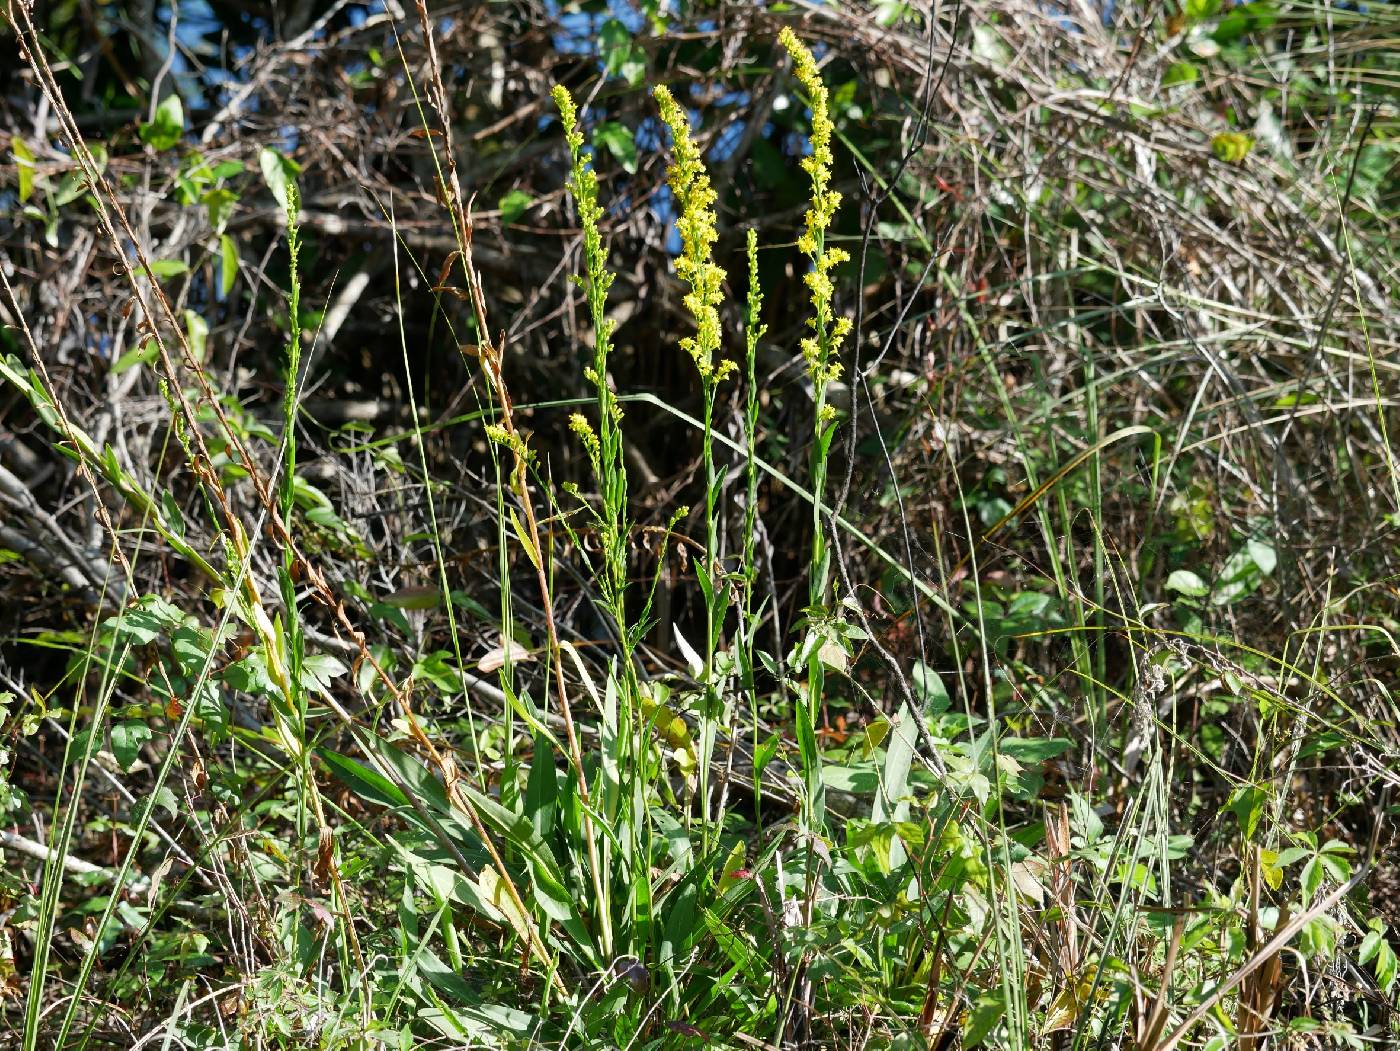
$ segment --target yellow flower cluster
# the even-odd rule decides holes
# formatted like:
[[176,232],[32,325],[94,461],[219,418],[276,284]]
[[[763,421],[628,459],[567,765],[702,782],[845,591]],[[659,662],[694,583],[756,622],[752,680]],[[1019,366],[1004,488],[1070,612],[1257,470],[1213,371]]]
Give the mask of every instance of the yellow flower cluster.
[[806,215],[807,229],[797,246],[806,254],[815,254],[820,248],[822,236],[841,202],[841,194],[829,188],[833,160],[831,138],[834,127],[829,115],[829,93],[821,78],[813,55],[788,26],[780,31],[779,41],[792,58],[796,77],[807,93],[811,112],[811,139],[812,153],[801,161],[802,168],[807,171],[812,181],[812,206]]
[[605,297],[612,281],[612,275],[605,270],[605,261],[598,224],[604,212],[598,202],[598,183],[597,174],[581,155],[585,137],[579,126],[576,104],[564,85],[556,85],[551,92],[559,112],[572,158],[571,183],[584,236],[585,268],[597,283],[596,294]]
[[683,300],[696,322],[696,335],[681,339],[681,346],[692,356],[703,382],[708,384],[720,382],[736,367],[734,361],[724,360],[715,366],[714,357],[721,344],[719,310],[725,271],[713,263],[713,246],[718,237],[714,204],[716,198],[699,149],[692,137],[687,114],[665,85],[658,85],[653,92],[662,118],[671,131],[675,159],[668,171],[668,180],[678,208],[677,227],[681,237],[682,251],[676,263],[677,273],[691,288]]
[[800,162],[811,179],[811,205],[806,214],[806,228],[797,243],[800,250],[811,258],[814,268],[804,276],[816,315],[807,321],[816,333],[800,343],[814,382],[825,385],[839,376],[840,366],[832,358],[851,329],[851,321],[845,318],[829,319],[834,288],[830,273],[850,257],[843,249],[825,246],[826,233],[841,202],[841,194],[830,187],[833,163],[831,141],[834,128],[829,112],[829,93],[820,76],[814,56],[789,27],[780,32],[779,41],[793,60],[795,76],[806,92],[811,112],[811,153]]
[[595,432],[583,416],[575,414],[570,427],[583,441],[595,469],[600,477],[620,468],[621,446],[617,435],[623,412],[607,381],[607,360],[611,352],[614,323],[605,317],[605,301],[615,276],[608,269],[599,226],[604,211],[598,203],[598,177],[589,160],[582,152],[585,139],[580,127],[576,104],[565,86],[556,85],[551,93],[559,112],[571,156],[569,187],[576,203],[583,235],[583,268],[573,279],[585,291],[594,323],[594,362],[585,367],[585,376],[597,391],[601,433]]
[[567,143],[572,151],[580,148],[583,143],[583,137],[577,126],[577,107],[568,90],[563,84],[556,84],[552,90],[552,97],[560,114],[565,131]]
[[595,472],[599,469],[601,457],[601,443],[589,420],[582,413],[572,413],[569,420],[569,428],[580,440],[584,447]]
[[498,445],[508,448],[523,462],[528,462],[533,456],[532,452],[527,446],[519,434],[499,424],[486,424],[485,432],[489,440]]

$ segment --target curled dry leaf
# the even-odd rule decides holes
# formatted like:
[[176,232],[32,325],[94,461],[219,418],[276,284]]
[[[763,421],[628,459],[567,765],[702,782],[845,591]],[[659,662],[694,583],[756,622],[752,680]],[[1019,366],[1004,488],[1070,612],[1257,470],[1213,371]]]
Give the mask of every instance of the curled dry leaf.
[[511,640],[489,650],[478,662],[478,670],[485,674],[490,674],[500,670],[505,664],[508,645],[511,663],[522,663],[534,660],[534,655],[530,650],[518,642]]

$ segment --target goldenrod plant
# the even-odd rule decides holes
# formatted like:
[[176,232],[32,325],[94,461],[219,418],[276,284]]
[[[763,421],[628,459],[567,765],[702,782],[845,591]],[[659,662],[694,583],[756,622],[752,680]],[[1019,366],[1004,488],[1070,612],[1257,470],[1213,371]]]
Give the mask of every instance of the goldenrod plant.
[[582,232],[582,267],[574,280],[584,292],[592,325],[593,355],[584,373],[594,388],[597,429],[580,413],[571,417],[571,429],[579,436],[593,465],[600,491],[601,505],[596,516],[602,547],[604,595],[625,644],[630,638],[625,607],[627,587],[628,483],[621,427],[623,408],[610,382],[609,369],[613,323],[607,316],[606,303],[614,278],[609,269],[599,224],[604,212],[598,202],[598,181],[595,169],[583,152],[584,136],[576,106],[566,87],[556,85],[552,94],[563,125],[571,159],[569,184]]
[[831,186],[834,161],[829,93],[811,50],[786,26],[778,39],[792,60],[793,74],[804,91],[810,111],[810,151],[800,162],[810,181],[810,205],[804,217],[805,228],[796,245],[810,263],[804,281],[809,292],[812,312],[805,322],[812,333],[801,340],[801,348],[814,393],[813,440],[811,452],[812,536],[808,584],[808,630],[798,652],[807,674],[805,693],[798,699],[795,724],[803,762],[807,795],[805,816],[817,828],[824,824],[824,795],[815,730],[815,714],[821,707],[829,648],[838,644],[829,630],[830,566],[824,498],[832,444],[838,422],[838,411],[828,401],[829,386],[841,373],[839,350],[851,330],[851,320],[835,314],[833,272],[850,257],[844,249],[827,244],[830,228],[842,198]]
[[732,731],[732,704],[725,701],[715,659],[730,602],[730,585],[720,565],[718,506],[723,488],[715,467],[713,444],[714,409],[719,385],[738,367],[732,359],[717,359],[722,343],[719,308],[723,300],[724,271],[713,262],[713,248],[718,235],[714,204],[716,196],[685,111],[665,84],[654,89],[662,120],[671,132],[673,160],[666,174],[673,196],[681,247],[675,270],[689,288],[684,301],[695,322],[695,332],[680,339],[680,345],[693,361],[701,384],[703,410],[702,457],[705,491],[705,557],[694,567],[705,605],[706,623],[701,680],[703,693],[699,750],[699,813],[703,844],[708,845],[711,798],[710,768],[718,725]]
[[[747,697],[753,719],[753,748],[758,749],[757,689],[755,679],[757,630],[761,621],[754,602],[758,579],[757,548],[759,524],[758,507],[759,485],[758,447],[759,391],[756,367],[758,346],[767,331],[762,321],[763,301],[759,268],[758,232],[751,226],[746,232],[746,254],[748,278],[744,331],[745,348],[744,363],[745,403],[743,423],[745,481],[743,527],[740,559],[739,588],[735,652],[739,687]],[[755,811],[762,804],[762,787],[755,783]]]

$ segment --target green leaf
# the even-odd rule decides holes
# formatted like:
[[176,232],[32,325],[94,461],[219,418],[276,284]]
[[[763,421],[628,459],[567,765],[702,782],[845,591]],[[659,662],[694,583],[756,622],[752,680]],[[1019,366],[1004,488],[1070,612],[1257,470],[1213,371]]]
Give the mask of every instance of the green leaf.
[[209,654],[213,646],[211,633],[207,632],[187,623],[175,628],[171,636],[171,650],[183,674],[192,678],[197,677],[207,663]]
[[609,18],[602,25],[598,39],[599,54],[603,60],[605,71],[612,76],[620,73],[622,65],[630,55],[632,47],[632,35],[619,19]]
[[130,821],[132,825],[139,823],[151,812],[158,807],[166,811],[169,815],[174,816],[179,812],[179,802],[170,786],[162,786],[153,796],[138,800],[131,808]]
[[425,586],[409,586],[402,588],[382,598],[383,603],[394,608],[417,611],[435,609],[441,604],[441,589],[433,584]]
[[1228,605],[1251,594],[1259,588],[1266,577],[1273,573],[1277,562],[1276,552],[1269,544],[1256,540],[1250,540],[1243,547],[1231,554],[1222,568],[1211,598],[1212,604],[1217,606]]
[[597,145],[608,150],[628,174],[636,174],[638,153],[632,131],[621,124],[609,121],[599,125],[594,133],[594,140]]
[[1320,856],[1316,856],[1304,866],[1301,878],[1304,901],[1310,901],[1320,886],[1327,873]]
[[526,552],[533,566],[538,570],[541,566],[539,554],[535,547],[529,532],[515,510],[511,508],[509,512],[511,523],[517,539]]
[[516,223],[534,202],[534,198],[528,193],[519,189],[513,189],[499,199],[498,203],[503,224],[509,225]]
[[156,358],[158,354],[158,348],[154,338],[148,338],[137,347],[119,357],[113,365],[111,370],[114,375],[123,373],[136,366],[151,364]]
[[1225,46],[1235,42],[1248,34],[1260,32],[1269,28],[1277,21],[1277,13],[1272,3],[1263,2],[1253,2],[1232,7],[1220,20],[1211,37],[1218,43]]
[[179,143],[184,131],[184,115],[182,103],[179,94],[173,92],[158,104],[153,122],[140,124],[139,137],[156,151],[164,151],[172,148]]
[[915,661],[912,671],[912,679],[915,695],[923,705],[925,715],[936,715],[947,711],[951,703],[947,690],[940,676],[922,661]]
[[201,316],[193,311],[186,309],[185,316],[187,339],[191,352],[196,361],[203,362],[206,358],[206,342],[209,329],[207,324]]
[[1249,540],[1246,545],[1246,549],[1254,563],[1261,573],[1267,576],[1273,573],[1277,564],[1277,557],[1275,549],[1270,545],[1262,541],[1256,540]]
[[598,40],[598,51],[603,60],[605,72],[609,75],[621,75],[634,87],[644,79],[646,69],[644,53],[634,45],[632,35],[623,22],[615,18],[609,18],[602,26]]
[[116,617],[109,619],[103,626],[113,631],[118,640],[129,640],[136,645],[145,645],[170,632],[185,620],[185,614],[166,600],[155,595],[147,595],[139,599],[136,604]]
[[222,295],[227,296],[235,283],[240,266],[239,254],[235,241],[229,236],[223,233],[220,237],[220,284]]
[[1174,591],[1189,597],[1203,597],[1208,593],[1209,587],[1199,575],[1189,570],[1182,569],[1171,572],[1166,582],[1166,590]]
[[1378,985],[1388,993],[1400,975],[1400,963],[1385,936],[1385,924],[1378,919],[1372,919],[1369,924],[1370,930],[1361,943],[1358,954],[1358,962],[1364,965],[1374,960],[1374,971]]
[[1270,850],[1260,850],[1261,872],[1266,883],[1270,888],[1276,891],[1281,887],[1284,872],[1283,866],[1278,863],[1279,854]]
[[988,992],[979,997],[968,1016],[963,1036],[963,1046],[969,1048],[975,1047],[988,1037],[1004,1013],[1005,1003],[999,992]]
[[155,277],[159,279],[164,279],[186,273],[189,268],[185,261],[160,259],[150,262],[150,268]]
[[263,147],[259,154],[259,166],[265,182],[273,196],[284,212],[288,209],[289,187],[295,190],[295,177],[301,170],[299,165],[270,147]]
[[228,160],[217,163],[212,170],[212,176],[218,180],[226,179],[242,173],[246,170],[244,165],[241,161],[233,160]]
[[1192,84],[1199,78],[1198,68],[1192,63],[1188,61],[1179,61],[1169,66],[1163,77],[1163,86],[1168,88]]
[[35,155],[22,138],[14,136],[11,141],[11,150],[16,160],[18,172],[18,198],[21,203],[26,202],[32,196],[35,177]]
[[306,657],[302,662],[301,677],[301,685],[314,693],[329,694],[332,680],[344,674],[350,669],[335,657],[325,654],[314,654]]
[[831,790],[857,795],[867,795],[875,791],[879,783],[879,776],[873,766],[840,766],[832,764],[824,764],[820,772],[822,783]]
[[220,677],[230,688],[258,696],[270,696],[274,694],[274,687],[268,672],[265,658],[261,652],[253,652],[224,669]]
[[1362,941],[1358,951],[1358,962],[1364,965],[1369,962],[1378,953],[1380,948],[1384,943],[1383,930],[1371,930]]
[[415,662],[412,671],[413,677],[424,679],[436,686],[443,693],[450,696],[462,692],[464,687],[461,674],[454,664],[453,655],[447,651],[440,650],[431,652]]
[[152,739],[153,734],[147,723],[136,721],[127,721],[113,725],[110,732],[112,752],[122,770],[129,772],[137,760],[141,748]]
[[1067,738],[1022,738],[1008,737],[999,742],[999,749],[1002,754],[1013,758],[1023,764],[1038,764],[1062,754],[1072,746],[1072,741]]
[[410,808],[410,802],[399,788],[382,775],[354,759],[325,749],[321,749],[316,752],[335,777],[339,780],[359,798],[375,804],[391,808]]
[[203,201],[209,216],[210,225],[218,232],[222,232],[232,212],[234,206],[239,199],[238,195],[228,189],[220,187],[210,190],[203,195]]
[[1240,824],[1242,832],[1246,839],[1252,838],[1263,811],[1267,798],[1267,792],[1257,785],[1244,785],[1233,793],[1227,805],[1227,809],[1234,813]]

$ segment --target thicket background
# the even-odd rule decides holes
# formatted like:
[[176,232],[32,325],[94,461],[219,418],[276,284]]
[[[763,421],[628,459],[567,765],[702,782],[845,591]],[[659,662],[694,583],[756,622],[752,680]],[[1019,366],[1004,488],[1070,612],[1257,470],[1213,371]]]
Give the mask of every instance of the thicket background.
[[[29,1046],[819,1046],[1386,1045],[1395,1038],[1397,671],[1397,151],[1398,15],[1389,4],[1177,3],[431,3],[70,0],[11,9],[1,32],[0,347],[0,818],[0,1041]],[[635,592],[659,581],[634,661],[643,682],[668,683],[671,708],[641,729],[671,755],[642,789],[658,843],[698,826],[684,757],[710,687],[738,703],[731,809],[714,845],[648,857],[629,876],[701,917],[675,947],[640,940],[634,954],[570,947],[548,902],[522,917],[455,884],[478,866],[405,849],[408,803],[367,779],[365,744],[326,708],[337,704],[408,756],[429,754],[367,669],[354,626],[454,768],[549,835],[562,835],[505,783],[549,764],[502,690],[548,697],[551,662],[532,554],[509,523],[520,501],[485,430],[496,403],[480,350],[494,346],[536,461],[527,492],[545,523],[555,620],[584,663],[566,667],[589,755],[601,748],[584,675],[607,680],[616,631],[599,602],[591,530],[566,533],[564,483],[596,487],[568,415],[592,396],[578,216],[553,86],[577,98],[598,178],[614,327],[610,380],[624,400]],[[744,382],[723,385],[715,414],[724,566],[755,538],[758,669],[697,690],[692,652],[704,649],[701,385],[678,340],[693,328],[678,278],[669,143],[650,91],[663,82],[683,101],[718,193],[716,261],[728,272],[724,356],[743,360],[747,230],[757,230],[765,331],[755,351],[760,486],[747,528]],[[830,399],[840,412],[826,497],[835,513],[830,672],[817,719],[833,813],[817,838],[803,819],[792,713],[807,606],[813,385],[798,348],[807,314],[801,231],[810,108],[776,39],[787,25],[812,47],[830,92],[839,191],[837,311],[855,322]],[[264,637],[236,620],[221,635],[216,570],[245,555],[271,615],[301,623],[313,752],[298,776],[265,682],[246,672]],[[287,342],[301,328],[291,557],[227,429],[273,477],[283,462]],[[481,331],[440,166],[449,147],[470,209],[470,248],[491,329]],[[909,701],[926,721],[906,796],[880,801]],[[300,187],[297,318],[281,186]],[[504,865],[527,888],[540,879],[527,843],[502,830]],[[582,854],[559,862],[568,898],[588,898]],[[162,362],[151,329],[188,345],[192,360]],[[107,180],[94,188],[74,153],[80,135]],[[332,815],[307,823],[308,778]],[[530,956],[536,924],[557,972]],[[180,390],[205,441],[194,455]]]

